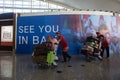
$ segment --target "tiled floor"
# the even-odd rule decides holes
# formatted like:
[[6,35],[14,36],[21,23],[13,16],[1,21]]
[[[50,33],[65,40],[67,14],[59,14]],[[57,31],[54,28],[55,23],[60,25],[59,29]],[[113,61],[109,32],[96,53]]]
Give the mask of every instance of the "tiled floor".
[[[46,69],[42,69],[38,68],[35,64],[33,64],[31,59],[31,55],[26,55],[8,56],[4,55],[0,56],[0,80],[33,80],[120,80],[120,56],[119,54],[115,54],[108,59],[104,59],[103,61],[99,61],[98,59],[94,60],[91,62],[86,62],[84,58],[85,57],[80,55],[74,56],[72,56],[72,60],[69,62],[65,63],[59,62],[58,67],[57,67],[53,69],[52,68]],[[60,58],[61,60],[61,57]]]
[[15,80],[15,57],[14,55],[13,57],[11,52],[0,52],[0,80]]

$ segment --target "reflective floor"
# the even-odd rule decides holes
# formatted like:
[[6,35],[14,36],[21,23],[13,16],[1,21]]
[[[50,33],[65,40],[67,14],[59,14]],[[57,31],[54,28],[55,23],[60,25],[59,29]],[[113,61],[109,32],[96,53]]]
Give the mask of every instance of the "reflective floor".
[[15,80],[15,56],[12,55],[12,52],[0,52],[0,80]]
[[[105,59],[102,61],[98,61],[100,60],[96,59],[90,62],[86,62],[85,59],[85,57],[80,55],[74,56],[72,56],[72,58],[70,62],[64,63],[60,62],[58,63],[58,67],[55,68],[43,69],[37,67],[36,64],[33,64],[31,59],[31,55],[20,55],[14,56],[8,55],[1,55],[0,58],[0,80],[120,80],[120,56],[119,54],[115,54],[108,59],[103,58]],[[60,57],[59,56],[60,60],[62,59],[61,55]]]

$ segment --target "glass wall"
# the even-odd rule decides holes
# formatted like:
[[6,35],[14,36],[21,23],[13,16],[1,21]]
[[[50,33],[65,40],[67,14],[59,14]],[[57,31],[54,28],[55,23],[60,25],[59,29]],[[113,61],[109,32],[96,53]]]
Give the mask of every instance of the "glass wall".
[[51,3],[38,0],[0,0],[0,13],[12,12],[19,13],[26,13],[41,12],[49,11],[62,10],[66,10],[67,8],[57,5]]

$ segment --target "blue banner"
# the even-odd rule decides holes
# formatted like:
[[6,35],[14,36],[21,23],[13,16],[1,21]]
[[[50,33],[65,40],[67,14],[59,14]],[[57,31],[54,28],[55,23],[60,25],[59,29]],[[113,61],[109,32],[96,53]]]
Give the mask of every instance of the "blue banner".
[[35,45],[46,41],[47,36],[50,35],[55,36],[55,32],[59,31],[60,30],[59,27],[60,29],[60,24],[59,19],[60,21],[60,16],[29,16],[25,17],[18,17],[17,26],[17,46],[16,53],[25,54],[31,54],[33,51]]
[[[106,37],[109,43],[110,49],[110,54],[116,53],[120,53],[120,45],[119,47],[120,40],[120,36],[119,38],[120,32],[120,28],[119,24],[120,20],[120,17],[111,16],[95,15],[88,15],[86,14],[82,15],[78,15],[75,14],[71,15],[52,15],[34,16],[30,16],[18,17],[17,26],[17,34],[16,39],[17,37],[16,53],[25,54],[32,54],[34,47],[34,46],[38,44],[46,41],[47,36],[50,36],[48,35],[55,37],[55,32],[60,31],[62,35],[63,36],[64,36],[67,41],[69,45],[69,54],[79,54],[81,53],[81,49],[83,45],[85,42],[87,36],[91,33],[96,35],[97,30],[98,31]],[[61,53],[61,49],[59,47],[58,51],[59,55]]]
[[[80,50],[82,46],[83,42],[82,44],[77,38],[76,36],[78,33],[79,39],[80,37],[81,36],[79,32],[81,31],[80,28],[81,30],[80,23],[81,25],[80,19],[80,15],[45,15],[47,16],[43,15],[45,16],[32,16],[18,17],[17,26],[17,46],[16,53],[25,54],[32,54],[33,50],[35,45],[46,41],[47,36],[51,35],[52,37],[56,36],[55,33],[55,32],[60,31],[63,36],[64,36],[67,41],[69,45],[69,54],[79,54],[81,50]],[[59,54],[61,53],[61,49],[59,46],[58,53]]]

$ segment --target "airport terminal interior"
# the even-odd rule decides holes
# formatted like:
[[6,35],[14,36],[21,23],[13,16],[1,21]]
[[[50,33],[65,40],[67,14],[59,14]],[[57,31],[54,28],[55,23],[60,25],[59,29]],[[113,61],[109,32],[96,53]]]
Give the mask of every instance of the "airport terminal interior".
[[[26,0],[0,0],[0,80],[120,80],[120,22],[120,0],[88,0],[90,1],[82,0]],[[91,44],[88,37],[92,37]],[[53,39],[57,39],[57,42],[51,41]],[[64,59],[68,57],[67,61]],[[98,38],[98,32],[100,35]],[[88,39],[88,44],[86,43]],[[103,55],[101,55],[103,50]],[[99,37],[102,36],[103,38]],[[51,37],[51,39],[48,38]],[[62,42],[63,39],[63,44]]]

